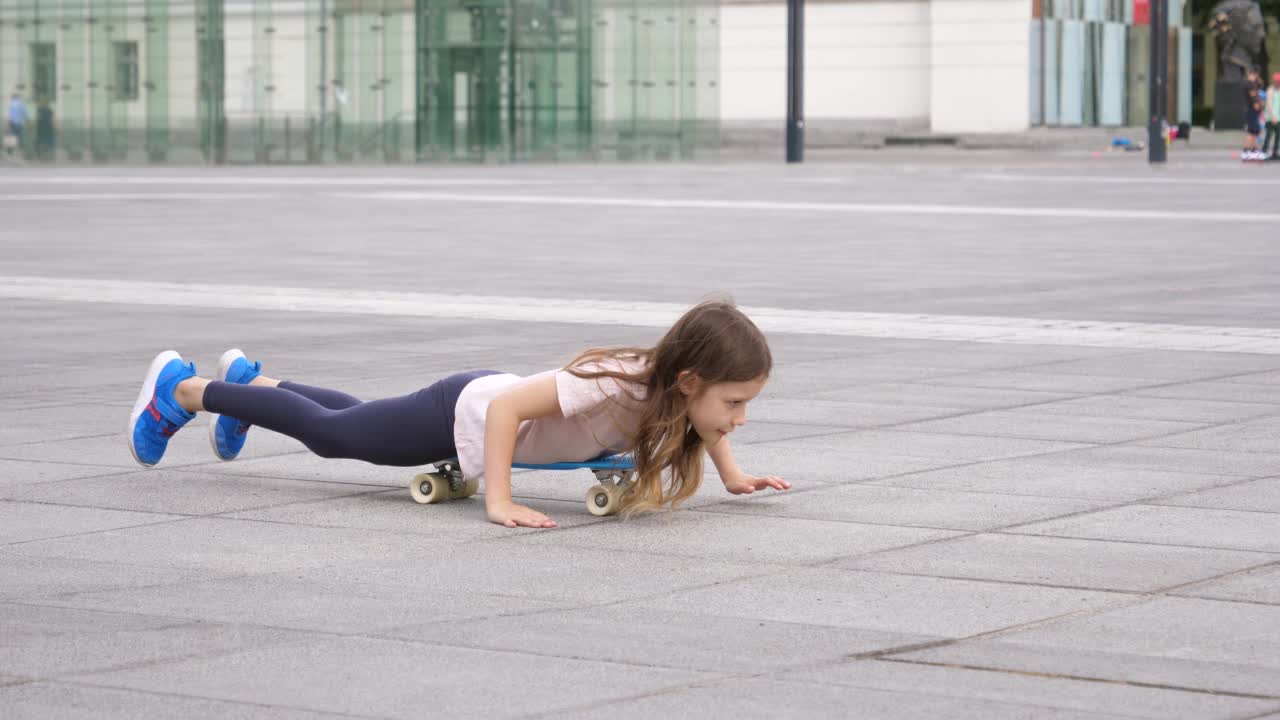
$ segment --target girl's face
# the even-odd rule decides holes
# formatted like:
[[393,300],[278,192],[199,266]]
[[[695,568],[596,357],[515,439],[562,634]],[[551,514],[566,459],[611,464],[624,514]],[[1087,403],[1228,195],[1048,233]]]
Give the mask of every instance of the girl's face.
[[767,377],[760,377],[750,381],[707,384],[695,377],[690,377],[688,381],[681,384],[681,391],[690,398],[687,412],[689,419],[695,430],[709,447],[713,446],[730,433],[746,423],[747,404],[761,392],[767,381]]

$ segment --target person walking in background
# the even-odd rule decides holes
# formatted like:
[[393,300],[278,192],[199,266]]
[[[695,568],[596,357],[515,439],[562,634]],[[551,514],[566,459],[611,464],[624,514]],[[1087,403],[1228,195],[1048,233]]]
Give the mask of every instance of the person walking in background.
[[1280,72],[1275,72],[1272,77],[1272,81],[1266,92],[1265,107],[1265,132],[1262,150],[1268,160],[1280,159]]
[[38,102],[35,126],[35,147],[36,157],[40,160],[50,161],[54,159],[55,134],[54,113],[47,98],[43,97]]
[[[19,94],[16,92],[12,94],[7,113],[7,117],[9,133],[14,139],[13,145],[20,153],[22,147],[24,130],[30,119],[29,110]],[[6,143],[7,150],[10,144]]]

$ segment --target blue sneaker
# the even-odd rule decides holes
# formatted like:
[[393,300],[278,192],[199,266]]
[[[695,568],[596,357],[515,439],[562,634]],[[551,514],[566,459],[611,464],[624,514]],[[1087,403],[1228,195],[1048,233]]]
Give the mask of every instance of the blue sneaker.
[[[243,448],[250,425],[228,416],[214,414],[210,424],[210,443],[216,455],[223,461],[235,460]],[[219,371],[216,379],[225,382],[246,385],[261,374],[261,362],[250,364],[240,349],[230,349],[221,356],[219,363]]]
[[177,352],[170,350],[161,353],[152,361],[130,417],[127,437],[131,454],[142,466],[151,467],[158,463],[165,452],[169,438],[196,416],[181,407],[174,398],[174,391],[178,383],[197,374],[193,363],[186,363]]

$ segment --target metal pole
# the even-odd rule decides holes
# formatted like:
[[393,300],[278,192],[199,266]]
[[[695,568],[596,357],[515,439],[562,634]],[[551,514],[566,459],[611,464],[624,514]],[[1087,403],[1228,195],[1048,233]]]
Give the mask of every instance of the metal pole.
[[803,98],[804,15],[803,8],[803,0],[787,0],[788,23],[787,94],[786,157],[787,163],[796,163],[803,162],[804,139]]
[[1149,163],[1164,163],[1167,159],[1167,150],[1165,138],[1165,123],[1167,107],[1167,86],[1168,0],[1150,0],[1150,18],[1151,44],[1149,82],[1149,110],[1148,155]]

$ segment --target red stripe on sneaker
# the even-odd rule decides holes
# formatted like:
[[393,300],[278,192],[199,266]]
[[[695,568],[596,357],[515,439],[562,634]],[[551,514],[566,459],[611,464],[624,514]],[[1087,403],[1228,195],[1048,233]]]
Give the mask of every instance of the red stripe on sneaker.
[[156,421],[162,420],[162,416],[158,410],[155,405],[155,397],[154,394],[147,407],[147,409]]

